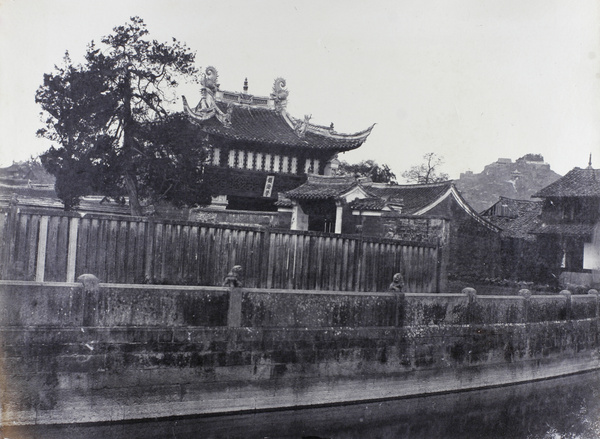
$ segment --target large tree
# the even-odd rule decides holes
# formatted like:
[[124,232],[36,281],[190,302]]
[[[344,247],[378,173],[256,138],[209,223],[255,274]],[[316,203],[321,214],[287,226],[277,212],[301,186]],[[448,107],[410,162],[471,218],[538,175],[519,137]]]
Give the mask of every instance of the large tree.
[[103,38],[99,47],[92,42],[88,47],[83,65],[74,65],[67,55],[63,67],[57,67],[55,72],[44,75],[44,82],[37,91],[36,99],[46,114],[46,127],[37,132],[56,143],[41,158],[46,168],[56,176],[57,192],[68,208],[75,206],[80,196],[89,193],[100,193],[115,197],[128,195],[132,214],[140,216],[142,209],[141,200],[152,202],[162,198],[179,203],[193,201],[189,190],[199,191],[202,174],[202,166],[207,153],[199,145],[194,130],[179,117],[169,116],[164,104],[170,101],[166,91],[177,86],[181,78],[195,78],[194,55],[186,46],[175,39],[169,44],[146,39],[148,32],[142,19],[134,17],[123,26],[115,27],[112,34]]
[[435,183],[438,182],[447,181],[449,178],[448,174],[439,171],[444,162],[442,157],[430,151],[423,156],[423,161],[421,164],[410,167],[407,171],[403,172],[402,177],[409,182],[421,184]]
[[380,165],[373,160],[364,160],[354,164],[351,164],[341,160],[338,172],[341,175],[353,175],[359,177],[366,177],[377,183],[387,183],[396,184],[396,177],[387,164]]

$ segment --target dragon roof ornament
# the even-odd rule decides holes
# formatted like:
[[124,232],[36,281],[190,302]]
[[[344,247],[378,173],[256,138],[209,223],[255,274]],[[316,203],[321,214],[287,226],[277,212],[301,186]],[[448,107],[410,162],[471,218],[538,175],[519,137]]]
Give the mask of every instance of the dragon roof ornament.
[[218,84],[218,73],[217,69],[209,65],[205,70],[205,71],[202,75],[200,82],[203,87],[208,89],[215,93],[219,88],[220,84]]
[[272,91],[270,96],[275,102],[275,107],[278,109],[285,109],[287,102],[287,98],[289,94],[289,90],[285,89],[286,85],[286,79],[279,77],[274,80]]

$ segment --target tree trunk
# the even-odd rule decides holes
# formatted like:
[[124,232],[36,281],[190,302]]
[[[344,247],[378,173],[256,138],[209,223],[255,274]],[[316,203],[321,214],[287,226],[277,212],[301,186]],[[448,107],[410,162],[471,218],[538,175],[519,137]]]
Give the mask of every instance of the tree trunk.
[[129,199],[130,211],[132,216],[142,216],[142,209],[139,200],[137,188],[134,178],[128,171],[125,175],[125,181],[126,187],[128,194]]

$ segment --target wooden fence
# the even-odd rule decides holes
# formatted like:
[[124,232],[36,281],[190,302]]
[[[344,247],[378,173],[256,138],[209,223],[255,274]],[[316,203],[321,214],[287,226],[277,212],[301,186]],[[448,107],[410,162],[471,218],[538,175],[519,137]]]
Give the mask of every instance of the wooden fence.
[[244,287],[357,291],[384,291],[395,272],[403,272],[407,292],[437,292],[444,272],[442,253],[436,245],[308,232],[279,231],[262,228],[159,220],[140,218],[36,210],[14,206],[0,210],[0,235],[3,239],[0,257],[0,277],[6,280],[73,282],[80,274],[89,273],[96,275],[102,283],[151,283],[182,285],[220,285],[231,266],[240,265],[244,268]]

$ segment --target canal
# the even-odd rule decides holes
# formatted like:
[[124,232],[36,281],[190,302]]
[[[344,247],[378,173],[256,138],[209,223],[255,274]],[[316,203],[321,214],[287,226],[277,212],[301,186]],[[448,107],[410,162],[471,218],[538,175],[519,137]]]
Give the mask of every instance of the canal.
[[448,438],[575,439],[596,439],[600,437],[600,371],[525,384],[467,392],[342,406],[251,414],[88,425],[68,425],[3,428],[2,437],[12,439],[106,439],[142,439],[294,438],[396,438],[419,439]]

